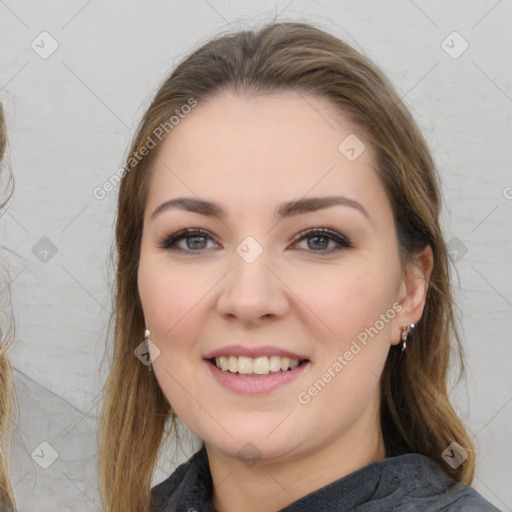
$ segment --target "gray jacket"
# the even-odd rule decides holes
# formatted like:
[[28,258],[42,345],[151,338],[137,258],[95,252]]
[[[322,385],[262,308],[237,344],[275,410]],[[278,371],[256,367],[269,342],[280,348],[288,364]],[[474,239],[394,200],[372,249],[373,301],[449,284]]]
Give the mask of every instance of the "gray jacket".
[[[469,486],[459,483],[454,483],[440,465],[424,455],[411,453],[407,453],[387,458],[364,467],[332,483],[315,491],[284,508],[279,512],[445,512],[501,512],[497,508],[484,499],[481,495]],[[152,512],[216,512],[211,503],[212,489],[212,482],[205,445],[186,462],[179,466],[169,478],[152,489]]]

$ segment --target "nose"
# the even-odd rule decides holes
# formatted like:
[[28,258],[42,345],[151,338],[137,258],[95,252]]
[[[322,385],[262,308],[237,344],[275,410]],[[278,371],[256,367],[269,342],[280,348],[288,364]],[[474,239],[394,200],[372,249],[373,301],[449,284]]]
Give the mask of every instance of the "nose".
[[249,246],[249,252],[244,253],[244,247],[241,243],[232,256],[233,267],[220,284],[221,290],[217,305],[218,313],[227,317],[235,317],[245,323],[255,323],[266,317],[281,317],[288,312],[290,305],[288,294],[288,289],[279,275],[276,265],[271,265],[270,257],[264,249],[256,258],[254,248]]

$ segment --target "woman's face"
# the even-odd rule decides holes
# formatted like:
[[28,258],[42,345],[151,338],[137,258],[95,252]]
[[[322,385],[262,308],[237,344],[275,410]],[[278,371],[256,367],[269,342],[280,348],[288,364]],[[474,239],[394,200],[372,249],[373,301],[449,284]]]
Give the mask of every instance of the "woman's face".
[[[205,442],[228,455],[253,455],[277,459],[298,456],[336,443],[363,440],[378,427],[379,379],[391,344],[398,344],[401,302],[406,295],[390,203],[372,165],[373,152],[357,129],[338,115],[327,100],[287,93],[252,100],[227,93],[197,107],[173,129],[162,147],[151,178],[145,213],[138,281],[146,324],[151,334],[154,373],[164,393],[179,418]],[[190,199],[187,206],[173,206],[166,202],[185,197]],[[169,237],[186,228],[191,232],[172,241]],[[211,201],[216,207],[203,207],[195,201]],[[343,198],[336,203],[321,203],[329,197]],[[287,204],[298,201],[295,208]]]

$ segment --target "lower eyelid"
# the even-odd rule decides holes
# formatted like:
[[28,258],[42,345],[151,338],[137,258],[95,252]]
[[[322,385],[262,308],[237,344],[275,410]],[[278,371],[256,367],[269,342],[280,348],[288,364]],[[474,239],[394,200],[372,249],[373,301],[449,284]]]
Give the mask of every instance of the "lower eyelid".
[[[303,251],[311,255],[318,255],[320,256],[325,255],[325,256],[343,251],[352,247],[343,241],[343,243],[333,239],[329,238],[328,239],[329,242],[333,242],[335,245],[331,247],[315,250],[316,249],[301,248],[297,248],[293,250]],[[307,238],[303,240],[299,240],[299,242],[295,242],[295,244],[304,241],[309,237],[305,237]]]

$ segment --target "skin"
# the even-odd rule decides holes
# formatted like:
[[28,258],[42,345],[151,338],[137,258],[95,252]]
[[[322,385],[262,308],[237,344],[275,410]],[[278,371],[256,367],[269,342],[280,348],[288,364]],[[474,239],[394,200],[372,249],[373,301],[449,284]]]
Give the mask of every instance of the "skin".
[[[418,322],[423,310],[432,261],[430,247],[417,257],[413,266],[400,263],[391,205],[372,165],[374,156],[370,146],[352,163],[337,148],[350,133],[365,138],[326,99],[287,92],[253,99],[226,92],[198,106],[174,129],[161,148],[150,182],[145,213],[138,281],[145,319],[153,342],[161,352],[152,365],[158,382],[177,415],[206,445],[214,487],[213,505],[219,512],[279,510],[311,492],[385,456],[379,417],[379,377],[391,346],[400,342],[400,326]],[[311,365],[298,378],[273,392],[257,397],[238,394],[219,386],[202,356],[215,349],[239,343],[250,346],[271,345],[308,356]],[[307,390],[346,351],[360,332],[373,324],[396,303],[402,310],[307,404],[298,403],[297,394]],[[336,206],[276,221],[270,214],[279,203],[304,197],[342,195],[360,203],[369,215],[349,206]],[[228,213],[224,220],[171,208],[152,218],[153,211],[165,201],[181,196],[195,196],[221,203]],[[329,228],[347,237],[354,246],[326,255],[330,248],[341,247],[334,241],[317,241],[314,234],[297,242],[294,237],[306,228]],[[183,228],[202,228],[212,234],[194,246],[194,235],[177,243],[188,253],[159,248],[160,241]],[[247,263],[235,250],[246,236],[252,236],[264,251],[253,263]],[[248,441],[257,447],[258,460],[252,465],[236,456]]]

